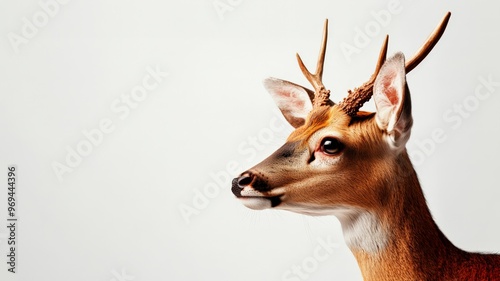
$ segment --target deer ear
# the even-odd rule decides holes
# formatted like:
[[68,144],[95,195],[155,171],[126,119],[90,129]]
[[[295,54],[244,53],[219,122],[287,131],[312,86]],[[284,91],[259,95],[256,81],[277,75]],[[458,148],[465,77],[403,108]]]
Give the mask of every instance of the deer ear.
[[398,53],[385,62],[375,80],[373,91],[373,95],[377,110],[376,117],[376,121],[380,129],[386,132],[392,145],[397,148],[404,146],[409,138],[412,124],[411,107],[411,101],[408,88],[406,82],[405,59],[403,53]]
[[268,78],[264,80],[264,86],[271,95],[287,121],[295,128],[297,128],[303,125],[307,116],[312,109],[312,100],[314,96],[314,92],[301,86],[287,81],[275,78]]

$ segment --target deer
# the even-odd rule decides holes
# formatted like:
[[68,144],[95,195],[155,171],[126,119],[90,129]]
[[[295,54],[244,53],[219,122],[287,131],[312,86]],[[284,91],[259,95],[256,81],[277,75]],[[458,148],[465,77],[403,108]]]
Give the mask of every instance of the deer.
[[[232,180],[231,191],[244,206],[255,210],[276,209],[314,216],[333,215],[339,220],[345,242],[357,261],[363,279],[367,281],[461,280],[500,280],[500,255],[468,252],[456,247],[443,233],[433,219],[406,147],[412,127],[411,99],[406,77],[430,52],[442,36],[451,16],[448,12],[415,55],[407,61],[401,51],[387,58],[389,35],[385,37],[374,72],[366,83],[350,91],[341,102],[335,103],[330,98],[330,91],[323,84],[322,79],[328,32],[328,20],[325,21],[321,46],[314,75],[307,69],[300,56],[296,56],[300,69],[315,90],[278,78],[266,78],[264,85],[285,118],[294,129],[281,147],[268,157]],[[376,112],[361,111],[361,106],[373,97]]]

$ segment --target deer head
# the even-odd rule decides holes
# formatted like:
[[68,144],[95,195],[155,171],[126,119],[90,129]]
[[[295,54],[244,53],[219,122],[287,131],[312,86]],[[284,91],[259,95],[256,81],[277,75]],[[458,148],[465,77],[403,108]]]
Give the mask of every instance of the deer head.
[[[386,59],[388,36],[383,44],[374,73],[367,82],[352,91],[338,104],[329,100],[330,92],[322,83],[323,64],[326,51],[327,21],[324,30],[323,40],[315,74],[310,73],[297,54],[300,68],[313,87],[314,91],[290,82],[273,78],[264,81],[265,88],[269,91],[288,122],[295,128],[284,145],[266,159],[233,180],[232,191],[243,204],[252,209],[282,209],[310,215],[335,215],[340,221],[346,242],[358,261],[364,280],[492,280],[500,276],[500,256],[465,252],[454,246],[439,229],[433,220],[424,198],[419,182],[405,148],[412,126],[411,103],[409,90],[406,81],[406,74],[419,64],[432,49],[443,33],[451,14],[447,14],[415,56],[406,62],[403,54],[398,53]],[[373,113],[358,110],[373,96],[377,111]]]
[[[323,37],[315,74],[308,71],[298,54],[297,58],[301,70],[315,91],[281,79],[269,78],[264,81],[264,85],[271,95],[286,119],[295,129],[282,147],[262,162],[244,172],[232,181],[232,192],[246,206],[253,209],[277,208],[312,215],[334,214],[341,218],[348,210],[361,209],[371,210],[381,207],[386,197],[391,194],[386,183],[404,165],[409,165],[409,160],[404,146],[410,135],[412,123],[410,94],[406,82],[406,74],[419,64],[432,49],[443,33],[450,16],[449,12],[414,57],[405,63],[404,54],[398,53],[386,60],[388,35],[381,50],[375,70],[370,79],[360,87],[348,92],[348,96],[339,103],[334,103],[329,99],[330,91],[323,85],[322,78],[327,39],[327,21],[325,21]],[[373,113],[360,111],[361,106],[373,96],[377,111]]]

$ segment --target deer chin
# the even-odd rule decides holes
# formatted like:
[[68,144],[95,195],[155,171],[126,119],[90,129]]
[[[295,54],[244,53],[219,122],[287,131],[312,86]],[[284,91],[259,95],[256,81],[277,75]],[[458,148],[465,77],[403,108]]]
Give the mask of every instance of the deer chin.
[[242,204],[248,208],[255,210],[261,210],[268,209],[272,208],[272,202],[269,198],[263,197],[249,197],[241,196],[243,197],[239,197],[239,199],[242,203]]
[[281,204],[281,196],[268,196],[257,191],[253,190],[247,191],[243,189],[239,195],[235,194],[242,204],[247,207],[254,210],[260,210],[273,208]]

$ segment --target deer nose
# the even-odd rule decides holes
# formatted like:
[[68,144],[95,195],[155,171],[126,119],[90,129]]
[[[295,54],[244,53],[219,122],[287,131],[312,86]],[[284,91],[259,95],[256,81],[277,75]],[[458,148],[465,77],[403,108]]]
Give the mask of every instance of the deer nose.
[[231,189],[234,195],[238,197],[242,197],[241,193],[243,189],[247,186],[250,186],[254,180],[254,175],[248,172],[245,172],[238,177],[233,179],[232,183],[232,187]]
[[250,185],[253,181],[254,180],[254,176],[252,174],[248,173],[244,173],[244,174],[237,178],[237,183],[238,187],[243,188],[246,186]]

